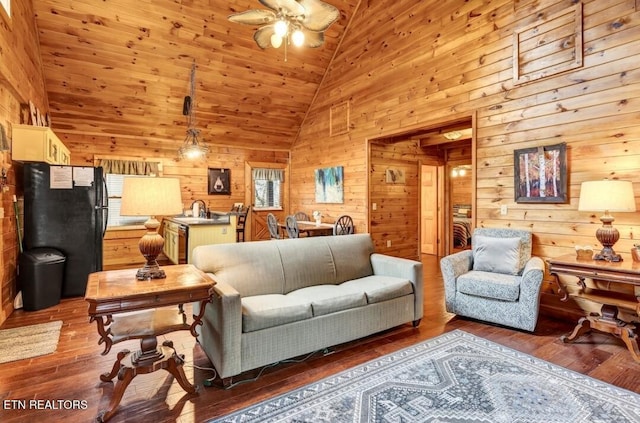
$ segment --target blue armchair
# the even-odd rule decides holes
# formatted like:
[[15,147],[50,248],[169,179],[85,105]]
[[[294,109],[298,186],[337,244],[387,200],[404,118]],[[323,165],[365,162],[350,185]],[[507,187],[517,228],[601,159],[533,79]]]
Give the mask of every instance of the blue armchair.
[[531,256],[532,236],[530,232],[516,229],[476,228],[472,236],[472,250],[467,250],[444,257],[439,261],[444,282],[446,311],[459,315],[534,332],[538,317],[540,293],[545,268],[542,259]]

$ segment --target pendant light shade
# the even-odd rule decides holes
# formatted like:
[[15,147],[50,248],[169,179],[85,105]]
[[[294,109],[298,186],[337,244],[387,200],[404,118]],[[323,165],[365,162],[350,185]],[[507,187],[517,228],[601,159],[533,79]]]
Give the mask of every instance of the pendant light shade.
[[192,65],[190,80],[190,95],[185,98],[183,106],[183,114],[189,116],[187,120],[188,124],[187,134],[182,146],[178,150],[179,157],[181,158],[193,160],[202,158],[206,156],[208,149],[198,138],[200,131],[195,128],[195,61]]

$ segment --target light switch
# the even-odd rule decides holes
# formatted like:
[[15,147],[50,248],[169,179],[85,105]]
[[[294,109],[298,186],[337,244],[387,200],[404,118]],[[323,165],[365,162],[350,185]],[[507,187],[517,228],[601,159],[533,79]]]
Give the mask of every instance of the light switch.
[[377,203],[373,202],[375,203],[372,203],[372,210],[375,211],[377,210]]
[[508,209],[507,205],[501,205],[500,208],[500,214],[503,215],[507,215],[508,211]]

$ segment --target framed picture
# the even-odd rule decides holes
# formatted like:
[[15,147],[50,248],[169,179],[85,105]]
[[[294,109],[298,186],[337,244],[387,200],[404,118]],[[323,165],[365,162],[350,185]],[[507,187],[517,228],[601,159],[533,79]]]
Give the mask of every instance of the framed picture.
[[394,183],[403,184],[406,182],[405,175],[403,170],[398,168],[390,168],[385,170],[385,182],[393,184]]
[[344,203],[343,184],[343,166],[338,166],[336,167],[331,167],[315,170],[315,199],[316,203]]
[[567,177],[566,154],[566,143],[553,145],[514,150],[514,185],[515,201],[521,203],[567,203]]
[[216,169],[208,168],[208,194],[213,195],[217,194],[226,195],[231,194],[230,174],[230,170],[222,168],[220,169]]

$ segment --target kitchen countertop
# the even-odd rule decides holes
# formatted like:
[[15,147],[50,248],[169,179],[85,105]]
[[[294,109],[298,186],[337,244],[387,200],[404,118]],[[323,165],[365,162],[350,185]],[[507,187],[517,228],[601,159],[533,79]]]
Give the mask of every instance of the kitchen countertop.
[[230,225],[230,213],[226,212],[217,212],[213,211],[215,212],[211,212],[214,217],[210,218],[203,218],[188,216],[178,216],[167,218],[171,221],[175,223],[191,226],[212,225]]

